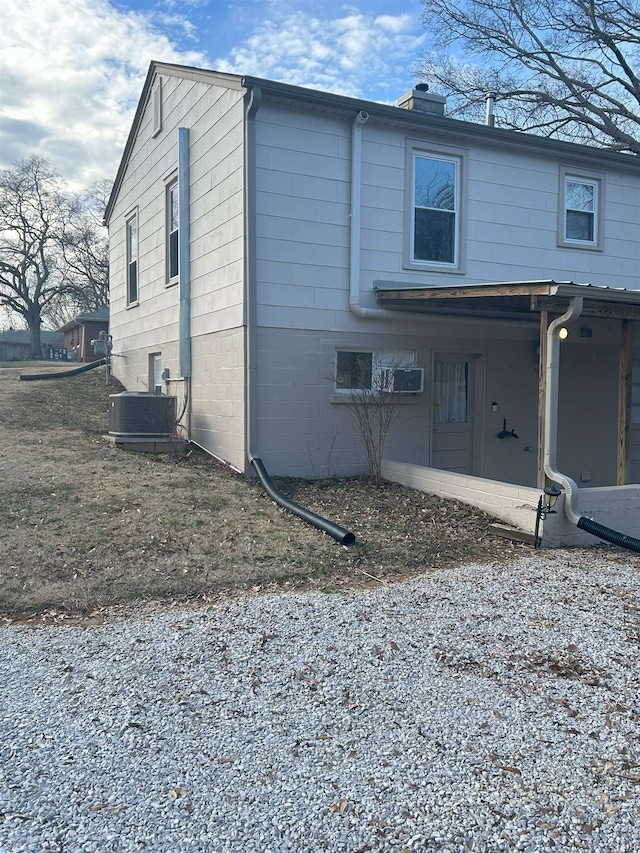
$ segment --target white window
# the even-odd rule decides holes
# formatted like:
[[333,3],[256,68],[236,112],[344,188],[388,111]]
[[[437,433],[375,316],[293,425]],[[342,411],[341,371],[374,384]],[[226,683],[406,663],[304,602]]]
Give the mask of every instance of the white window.
[[559,242],[561,246],[577,248],[602,249],[602,192],[603,178],[562,169],[560,191],[562,200],[559,227]]
[[596,219],[595,215],[597,207],[597,183],[567,177],[565,181],[565,240],[593,243],[596,241]]
[[149,357],[150,389],[157,394],[162,394],[162,357],[160,353],[151,353]]
[[153,126],[153,137],[157,136],[162,131],[162,78],[158,77],[155,82],[152,93]]
[[167,256],[167,281],[170,283],[177,281],[179,273],[179,204],[178,181],[176,180],[167,186],[166,196],[167,218],[167,244],[166,248]]
[[138,227],[137,214],[134,214],[126,220],[126,253],[127,275],[127,305],[137,303],[138,299]]
[[458,159],[432,154],[414,153],[413,162],[413,189],[412,210],[413,214],[411,260],[415,264],[438,265],[452,267],[459,266],[459,229],[460,183],[459,174],[460,168]]
[[417,356],[416,352],[410,350],[388,351],[376,351],[338,350],[336,354],[335,391],[342,394],[352,394],[359,391],[369,391],[373,392],[388,390],[389,372],[394,370],[412,368],[416,366]]
[[469,362],[453,361],[449,362],[437,360],[434,367],[433,390],[433,399],[438,401],[434,408],[433,422],[436,424],[467,423],[467,412],[469,385]]

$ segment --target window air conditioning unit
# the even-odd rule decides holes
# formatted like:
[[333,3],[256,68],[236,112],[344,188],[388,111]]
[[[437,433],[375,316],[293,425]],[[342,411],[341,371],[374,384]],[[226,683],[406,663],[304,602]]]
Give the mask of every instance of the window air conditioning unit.
[[384,392],[393,393],[414,394],[423,392],[424,380],[424,368],[383,368],[381,372],[381,388]]
[[149,392],[124,392],[114,395],[110,395],[109,424],[109,434],[123,436],[174,435],[176,427],[176,397],[172,396],[159,395]]

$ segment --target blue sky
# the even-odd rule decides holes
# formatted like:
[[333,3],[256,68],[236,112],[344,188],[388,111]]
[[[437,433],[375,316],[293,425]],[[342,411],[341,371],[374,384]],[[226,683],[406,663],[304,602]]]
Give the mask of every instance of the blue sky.
[[206,0],[20,0],[0,18],[0,169],[34,153],[45,156],[73,189],[82,189],[95,180],[115,174],[150,60],[154,59],[262,77],[392,104],[416,82],[414,71],[420,54],[428,48],[419,0]]

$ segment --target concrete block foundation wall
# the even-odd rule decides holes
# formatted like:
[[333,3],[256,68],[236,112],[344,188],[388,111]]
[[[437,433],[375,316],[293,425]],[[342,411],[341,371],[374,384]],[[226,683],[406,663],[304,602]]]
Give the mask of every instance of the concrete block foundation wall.
[[[505,522],[532,533],[535,528],[536,513],[540,490],[385,459],[383,463],[383,475],[385,479],[428,493],[470,504]],[[613,530],[640,539],[640,485],[581,489],[578,494],[578,512]],[[567,519],[564,510],[564,495],[556,505],[557,511],[547,517],[542,527],[542,547],[552,548],[573,546],[588,547],[604,543],[599,539],[578,528]]]
[[[577,508],[580,515],[585,516],[606,527],[640,540],[640,486],[636,485],[619,486],[580,489],[578,495]],[[583,547],[598,544],[603,544],[601,540],[587,533],[570,523],[564,512],[564,495],[558,501],[556,514],[549,515],[544,526],[544,545],[548,547],[575,546]]]
[[245,444],[245,417],[244,396],[245,392],[244,349],[244,333],[242,327],[194,337],[192,341],[192,409],[190,439],[218,458],[222,459],[240,470],[244,470]]
[[431,494],[446,498],[453,499],[475,506],[493,516],[528,532],[533,532],[535,526],[536,512],[540,491],[536,489],[430,468],[384,459],[382,472],[385,479]]

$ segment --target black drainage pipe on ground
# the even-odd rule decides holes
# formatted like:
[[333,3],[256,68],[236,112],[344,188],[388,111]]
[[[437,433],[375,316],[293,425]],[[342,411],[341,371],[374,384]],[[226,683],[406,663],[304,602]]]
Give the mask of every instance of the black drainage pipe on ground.
[[288,498],[274,486],[260,458],[251,457],[250,461],[263,487],[269,496],[280,506],[289,511],[317,529],[326,533],[343,545],[349,545],[355,543],[355,534],[336,524],[301,506]]
[[640,540],[626,535],[602,525],[584,516],[577,521],[577,527],[601,539],[631,551],[640,552]]
[[20,380],[25,381],[43,380],[63,378],[79,375],[106,363],[106,359],[101,359],[67,371],[52,372],[37,374],[24,374],[20,375]]

